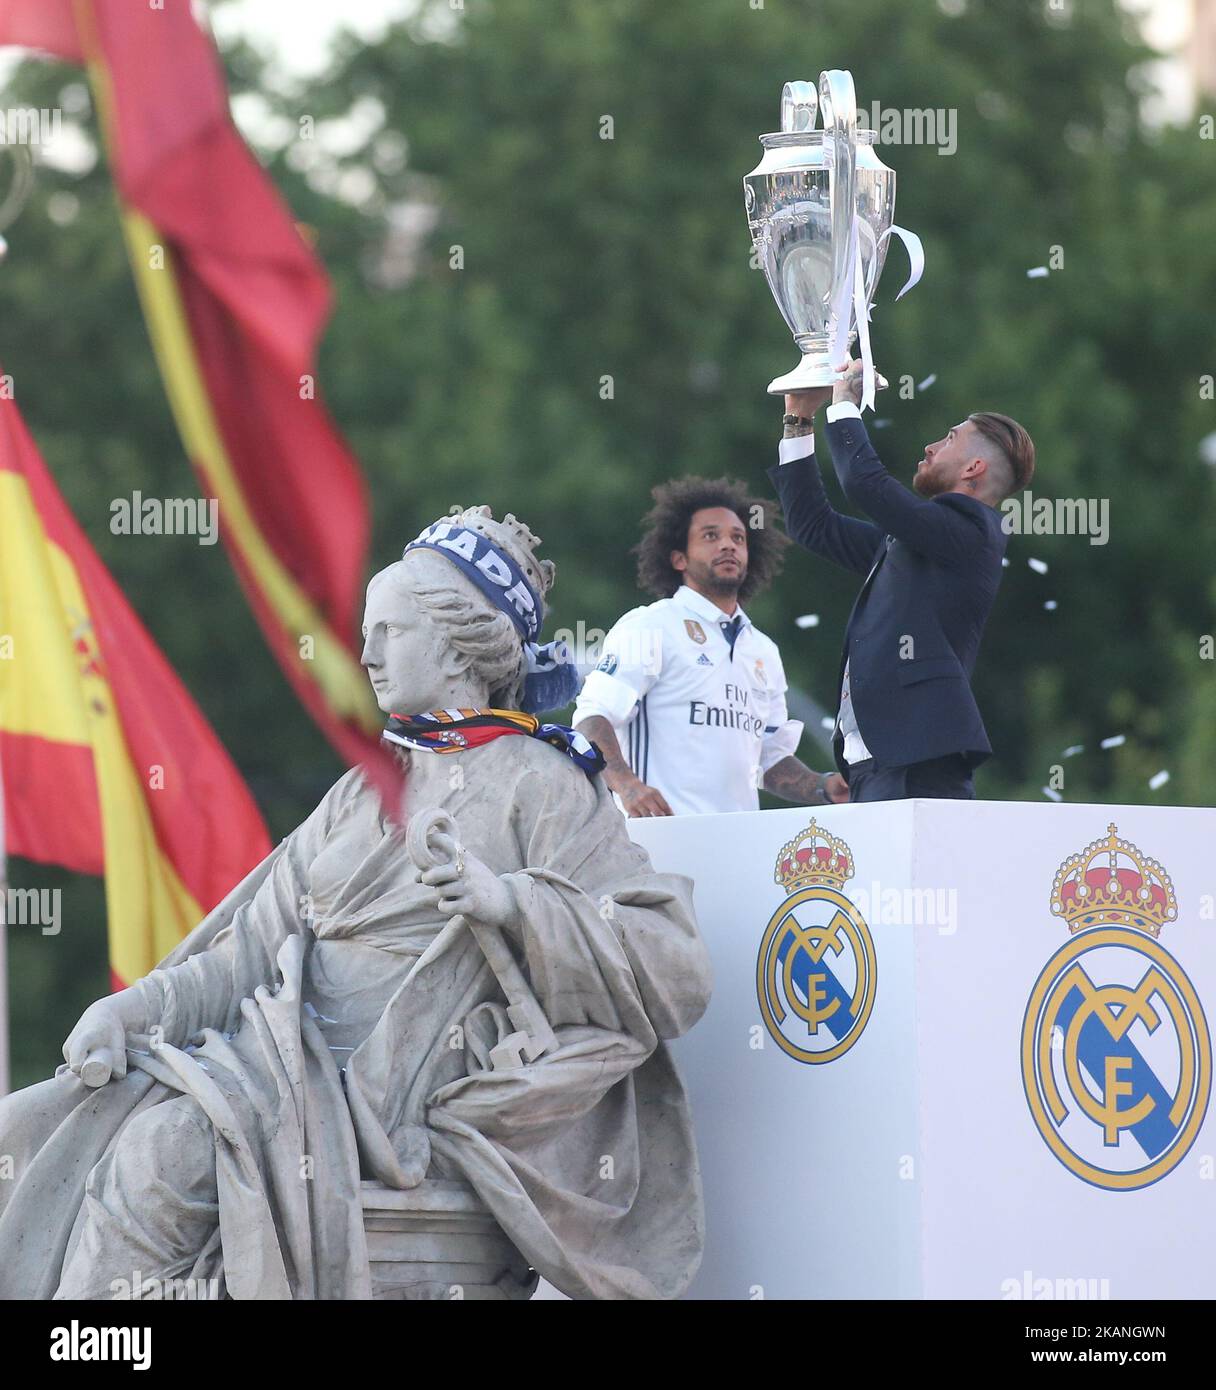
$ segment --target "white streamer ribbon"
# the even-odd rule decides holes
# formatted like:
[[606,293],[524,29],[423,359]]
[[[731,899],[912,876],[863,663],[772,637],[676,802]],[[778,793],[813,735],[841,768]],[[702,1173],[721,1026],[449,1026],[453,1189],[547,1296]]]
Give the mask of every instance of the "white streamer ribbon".
[[894,233],[901,239],[908,254],[910,270],[908,279],[896,297],[896,302],[920,281],[925,267],[925,255],[922,242],[918,235],[893,223],[879,238],[879,246],[887,236]]
[[857,326],[859,352],[863,369],[862,411],[874,408],[876,377],[868,328],[870,316],[869,299],[872,285],[866,285],[861,250],[861,237],[868,234],[871,244],[871,271],[878,266],[878,251],[886,237],[894,233],[901,239],[908,253],[910,268],[909,277],[896,298],[896,302],[920,281],[925,265],[923,245],[917,234],[893,224],[875,242],[870,224],[855,214],[851,224],[846,274],[831,307],[832,330],[830,344],[830,356],[833,363],[843,363],[848,357],[848,340],[853,320]]
[[859,219],[855,214],[850,227],[848,254],[846,258],[846,273],[830,306],[830,321],[832,329],[829,347],[829,357],[833,366],[844,363],[848,355],[848,342],[854,299],[853,285],[855,274]]
[[853,308],[857,324],[859,348],[863,369],[863,387],[861,403],[861,410],[873,409],[876,386],[876,379],[868,328],[869,314],[867,288],[865,284],[861,254],[860,240],[853,238],[855,258],[853,273],[851,277],[853,284]]

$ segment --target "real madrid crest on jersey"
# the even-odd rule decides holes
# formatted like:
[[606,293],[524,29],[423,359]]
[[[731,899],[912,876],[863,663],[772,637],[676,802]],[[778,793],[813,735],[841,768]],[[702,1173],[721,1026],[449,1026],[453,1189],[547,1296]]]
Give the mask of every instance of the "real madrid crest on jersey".
[[685,619],[684,624],[687,634],[693,641],[699,644],[705,644],[707,640],[706,634],[700,623],[693,619]]
[[1037,1128],[1052,1153],[1076,1176],[1101,1188],[1126,1192],[1157,1182],[1177,1166],[1197,1136],[1207,1111],[1211,1078],[1211,1042],[1201,1002],[1182,967],[1157,940],[1163,926],[1178,916],[1172,883],[1160,864],[1144,856],[1110,824],[1107,835],[1062,863],[1052,886],[1051,911],[1066,921],[1071,939],[1052,956],[1033,987],[1022,1030],[1022,1071],[1027,1099]]
[[789,894],[765,928],[757,963],[757,994],[765,1026],[781,1048],[798,1061],[813,1064],[834,1061],[851,1048],[862,1034],[873,1007],[876,985],[876,962],[873,941],[864,919],[842,891],[854,870],[849,846],[812,821],[807,829],[779,852],[774,878]]

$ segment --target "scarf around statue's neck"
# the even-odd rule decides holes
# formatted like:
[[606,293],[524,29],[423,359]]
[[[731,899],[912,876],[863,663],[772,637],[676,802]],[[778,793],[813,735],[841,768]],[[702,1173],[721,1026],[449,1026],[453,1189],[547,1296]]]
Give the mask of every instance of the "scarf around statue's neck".
[[507,735],[528,735],[548,743],[570,758],[589,778],[597,775],[605,767],[605,760],[599,748],[580,733],[565,725],[541,722],[533,715],[519,711],[490,708],[443,709],[410,715],[392,714],[382,736],[384,740],[402,746],[440,753],[457,753]]

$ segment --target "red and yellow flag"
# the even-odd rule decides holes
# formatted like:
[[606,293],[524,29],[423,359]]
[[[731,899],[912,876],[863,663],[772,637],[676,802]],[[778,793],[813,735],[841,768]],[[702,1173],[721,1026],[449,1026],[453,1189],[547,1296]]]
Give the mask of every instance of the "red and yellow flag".
[[249,791],[219,741],[75,522],[11,399],[0,394],[0,755],[8,850],[15,855],[105,877],[111,968],[117,988],[146,974],[270,849],[269,838]]
[[133,273],[180,436],[205,492],[219,501],[220,534],[267,641],[303,703],[349,765],[362,763],[386,791],[392,785],[391,762],[378,744],[382,724],[354,645],[369,536],[369,515],[362,471],[328,416],[317,385],[316,347],[332,304],[328,277],[231,120],[223,73],[211,41],[194,20],[189,0],[164,0],[164,6],[106,0],[0,0],[0,42],[23,43],[87,64],[119,198]]

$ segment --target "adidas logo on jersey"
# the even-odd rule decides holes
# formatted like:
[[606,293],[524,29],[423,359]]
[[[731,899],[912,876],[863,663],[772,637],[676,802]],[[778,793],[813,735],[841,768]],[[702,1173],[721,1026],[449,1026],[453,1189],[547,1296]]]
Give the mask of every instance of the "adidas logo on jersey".
[[708,666],[712,666],[712,662],[705,653],[701,653],[696,664]]

